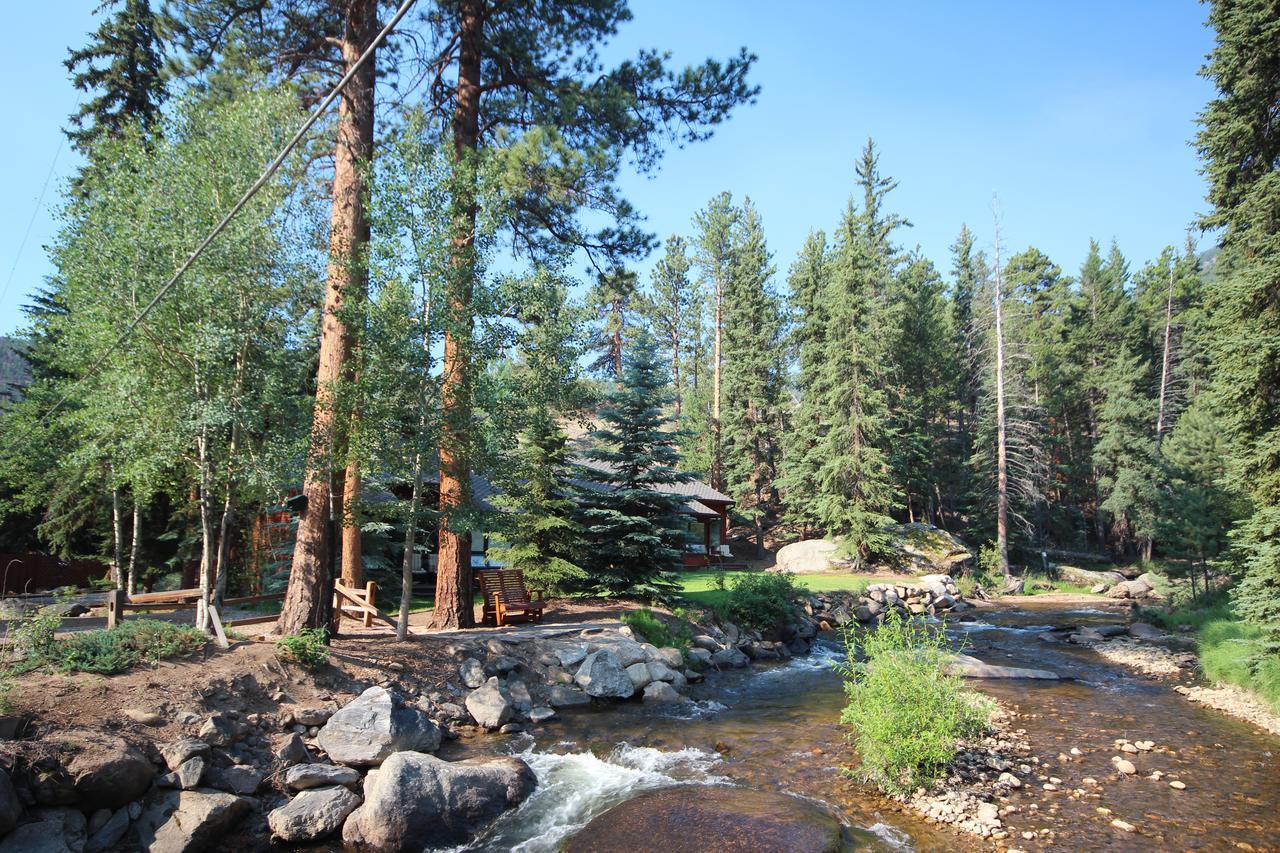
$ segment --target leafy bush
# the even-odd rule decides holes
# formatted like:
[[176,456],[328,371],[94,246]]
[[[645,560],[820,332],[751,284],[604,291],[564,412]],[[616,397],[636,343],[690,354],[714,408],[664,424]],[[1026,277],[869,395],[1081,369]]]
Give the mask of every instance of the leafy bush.
[[659,648],[672,647],[683,649],[690,643],[691,632],[687,623],[680,622],[673,628],[661,620],[649,609],[643,608],[625,613],[620,617],[622,622],[628,626],[643,640]]
[[296,634],[284,637],[276,642],[276,656],[283,661],[293,663],[312,671],[322,668],[329,662],[328,631],[324,628],[304,628]]
[[949,655],[943,636],[919,624],[904,619],[894,610],[877,630],[859,636],[850,630],[846,636],[849,651],[847,663],[840,667],[848,700],[840,721],[852,729],[851,738],[861,758],[860,776],[888,793],[904,793],[933,783],[955,757],[960,740],[981,734],[987,727],[994,706],[990,700],[964,690],[960,677],[946,674],[943,667]]
[[204,647],[208,640],[204,633],[194,628],[154,619],[133,619],[125,622],[113,630],[97,630],[75,633],[59,640],[44,630],[47,626],[33,620],[17,630],[27,645],[22,659],[10,666],[10,672],[23,672],[46,666],[63,672],[80,671],[108,675],[117,673],[143,662],[155,662],[166,658],[189,655]]
[[797,597],[805,593],[804,587],[797,585],[792,576],[784,572],[751,572],[734,576],[725,606],[728,617],[739,623],[762,630],[771,630],[791,620],[794,615],[794,603]]

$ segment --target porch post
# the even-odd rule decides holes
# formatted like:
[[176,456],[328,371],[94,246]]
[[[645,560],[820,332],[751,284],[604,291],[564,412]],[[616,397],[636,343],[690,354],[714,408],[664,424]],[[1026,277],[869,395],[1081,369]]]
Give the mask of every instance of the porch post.
[[711,562],[711,522],[705,519],[703,520],[704,534],[704,558],[706,565],[710,566]]

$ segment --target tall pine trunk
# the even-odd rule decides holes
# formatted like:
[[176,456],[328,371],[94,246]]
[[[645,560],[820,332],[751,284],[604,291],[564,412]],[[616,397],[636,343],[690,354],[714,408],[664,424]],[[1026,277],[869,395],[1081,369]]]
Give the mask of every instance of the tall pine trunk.
[[435,606],[430,625],[436,628],[473,627],[474,609],[471,599],[470,531],[454,529],[456,515],[469,501],[470,461],[468,447],[471,413],[471,306],[475,272],[474,243],[477,214],[475,160],[479,137],[479,107],[482,51],[484,34],[483,5],[479,0],[463,0],[458,4],[459,58],[453,129],[456,176],[454,182],[450,268],[447,297],[442,387],[443,428],[440,446],[439,547]]
[[1000,569],[1007,583],[1010,576],[1008,549],[1008,482],[1005,383],[1004,379],[1005,365],[1005,346],[1003,322],[1003,287],[1001,249],[997,227],[995,251],[995,281],[994,298],[996,349],[995,372],[997,440],[997,545]]
[[721,451],[721,384],[722,362],[722,283],[717,274],[714,284],[714,333],[713,356],[711,431],[711,465],[710,476],[712,488],[719,490],[723,489],[723,481]]
[[[307,503],[300,516],[289,583],[277,630],[280,634],[292,634],[303,628],[327,626],[331,609],[329,557],[333,546],[329,533],[333,470],[344,447],[336,407],[335,390],[347,370],[351,346],[350,332],[340,314],[349,299],[360,300],[368,283],[363,250],[369,239],[369,227],[364,208],[366,192],[365,167],[373,153],[375,62],[372,56],[351,79],[341,96],[337,128],[326,295],[322,321],[316,399],[303,491]],[[343,72],[350,71],[377,34],[377,0],[347,0],[342,46]]]

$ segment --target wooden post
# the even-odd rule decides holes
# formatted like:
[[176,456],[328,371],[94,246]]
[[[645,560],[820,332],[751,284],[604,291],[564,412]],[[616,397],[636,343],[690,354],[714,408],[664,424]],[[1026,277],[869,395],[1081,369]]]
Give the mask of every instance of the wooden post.
[[[373,580],[366,583],[366,603],[371,607],[376,607],[376,584]],[[367,628],[372,626],[373,622],[373,617],[371,611],[365,610],[363,618],[363,625]]]
[[207,606],[207,610],[215,637],[215,643],[219,649],[225,650],[230,647],[226,636],[224,630],[217,607],[211,604]]
[[124,606],[126,598],[126,590],[116,588],[109,591],[106,598],[107,608],[107,626],[108,630],[116,628],[122,620],[124,615]]

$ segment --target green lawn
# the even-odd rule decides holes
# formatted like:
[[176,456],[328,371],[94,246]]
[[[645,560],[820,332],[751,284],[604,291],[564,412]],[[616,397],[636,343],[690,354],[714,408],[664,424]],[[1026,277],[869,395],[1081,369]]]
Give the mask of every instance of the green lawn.
[[[726,600],[733,577],[749,573],[743,572],[724,572],[725,590],[719,589],[716,582],[720,572],[705,570],[679,573],[683,596],[697,604],[706,607],[714,607]],[[839,573],[822,573],[792,575],[796,583],[812,592],[834,592],[839,591],[860,592],[877,580],[871,577]]]

